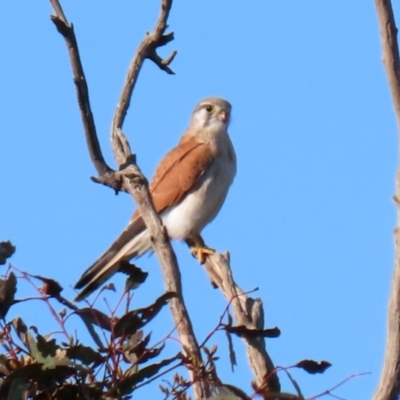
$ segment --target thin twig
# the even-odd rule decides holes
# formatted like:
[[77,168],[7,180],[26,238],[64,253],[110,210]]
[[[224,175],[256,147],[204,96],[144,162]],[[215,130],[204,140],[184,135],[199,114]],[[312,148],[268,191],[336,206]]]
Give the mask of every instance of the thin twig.
[[[400,302],[400,210],[397,206],[397,225],[394,231],[395,245],[395,259],[388,313],[386,347],[384,363],[381,373],[380,381],[373,398],[375,400],[396,400],[400,394],[400,310],[399,306]],[[398,133],[400,133],[400,64],[399,51],[397,39],[397,31],[392,6],[390,0],[375,0],[375,4],[379,22],[384,64],[390,88],[397,121]],[[396,176],[396,191],[395,198],[400,199],[400,170],[398,170]]]
[[332,396],[332,392],[347,382],[357,377],[358,377],[370,374],[370,372],[363,372],[365,373],[361,373],[353,374],[344,379],[329,389],[326,390],[320,393],[309,398],[308,400],[314,400],[328,394]]
[[161,377],[162,376],[176,369],[182,365],[182,362],[177,363],[179,364],[174,365],[146,380],[145,382],[137,384],[135,387],[135,390],[139,389],[141,387],[145,386]]
[[[52,297],[47,295],[41,290],[35,284],[32,280],[32,275],[20,270],[15,267],[13,267],[14,269],[20,273],[21,273],[23,279],[24,279],[40,294],[42,302],[43,301],[44,301],[48,308],[50,312],[62,330],[62,331],[68,340],[69,340],[71,336],[70,336],[65,327],[65,321],[62,319],[49,301]],[[37,299],[40,300],[40,298]]]
[[225,316],[228,312],[231,305],[231,304],[237,296],[242,295],[246,295],[252,293],[257,290],[259,289],[257,288],[243,293],[237,294],[229,300],[224,310],[219,319],[218,323],[213,329],[213,330],[208,333],[203,341],[201,342],[200,347],[202,348],[213,335],[219,330],[224,327],[223,320]]

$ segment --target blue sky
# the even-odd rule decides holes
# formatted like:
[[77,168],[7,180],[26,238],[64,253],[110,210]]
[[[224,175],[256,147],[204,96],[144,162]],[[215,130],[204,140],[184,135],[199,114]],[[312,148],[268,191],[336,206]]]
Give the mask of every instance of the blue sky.
[[[368,372],[372,374],[351,380],[334,393],[347,399],[371,398],[379,377],[384,351],[387,304],[393,263],[393,232],[396,212],[392,200],[397,153],[396,124],[381,57],[380,39],[373,2],[337,0],[292,2],[255,0],[251,3],[227,0],[175,1],[169,23],[177,39],[159,52],[166,57],[174,48],[179,52],[171,67],[177,74],[170,77],[150,62],[144,63],[124,128],[144,173],[150,177],[158,161],[177,142],[187,126],[192,107],[203,97],[215,95],[227,98],[234,105],[230,134],[238,156],[238,173],[227,200],[217,219],[203,233],[209,246],[230,251],[235,279],[245,291],[259,286],[258,295],[264,302],[266,327],[278,326],[282,332],[281,338],[268,340],[267,346],[276,365],[289,366],[304,358],[329,361],[334,365],[322,376],[308,376],[300,370],[293,373],[307,397],[327,389],[353,373]],[[17,0],[1,5],[0,117],[2,129],[0,152],[1,184],[0,240],[9,239],[18,247],[12,263],[20,269],[54,278],[63,284],[66,295],[73,296],[71,286],[123,229],[135,207],[128,195],[115,196],[112,191],[88,180],[95,173],[86,148],[65,44],[49,19],[50,3]],[[144,33],[152,29],[158,15],[159,1],[142,0],[134,2],[63,1],[66,15],[74,23],[88,82],[97,128],[105,157],[113,165],[109,142],[109,127],[129,62]],[[175,247],[182,271],[185,296],[200,341],[217,323],[226,303],[219,292],[212,289],[202,268],[192,259],[184,245],[176,242]],[[215,337],[221,357],[217,367],[222,379],[249,392],[251,376],[240,340],[234,341],[240,365],[234,375],[230,371],[224,334]],[[164,291],[156,257],[143,257],[138,264],[150,273],[148,280],[135,294],[134,306],[144,306]],[[55,328],[45,308],[38,304],[16,308],[13,312],[45,331]],[[173,327],[167,308],[150,327],[156,342]],[[160,399],[157,387],[142,391]],[[282,379],[283,389],[291,390],[290,383]],[[30,291],[21,286],[19,297]],[[115,278],[119,289],[123,280]]]

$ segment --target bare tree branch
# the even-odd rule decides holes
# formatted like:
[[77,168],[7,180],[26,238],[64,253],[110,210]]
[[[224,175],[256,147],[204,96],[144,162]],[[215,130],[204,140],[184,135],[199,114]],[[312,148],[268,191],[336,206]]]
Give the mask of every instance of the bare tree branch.
[[80,110],[85,133],[86,141],[91,159],[99,175],[106,174],[112,170],[106,163],[102,154],[96,131],[95,123],[90,104],[88,87],[80,58],[78,46],[75,35],[73,24],[69,24],[64,14],[61,6],[58,0],[50,0],[55,12],[51,19],[60,33],[65,39],[70,58],[73,75],[73,79],[76,87],[78,102]]
[[[396,400],[400,394],[400,209],[399,205],[400,193],[400,171],[398,169],[396,179],[396,190],[395,201],[397,208],[397,225],[394,232],[395,244],[395,261],[389,305],[388,318],[386,347],[384,363],[378,387],[374,395],[374,400]],[[392,6],[390,0],[375,0],[380,29],[383,54],[383,59],[394,105],[398,128],[400,134],[400,65],[399,52],[397,38],[397,31]]]
[[[170,308],[180,341],[187,356],[193,360],[193,364],[199,365],[202,361],[202,359],[199,347],[188,312],[185,305],[182,293],[181,276],[175,253],[172,248],[165,229],[162,225],[159,216],[155,213],[151,198],[149,195],[147,184],[141,174],[134,168],[131,176],[125,173],[124,181],[126,182],[126,188],[135,200],[139,211],[151,235],[153,248],[159,261],[163,275],[166,291],[171,291],[177,293],[177,297],[170,300]],[[209,397],[210,393],[210,389],[207,381],[196,375],[199,371],[195,368],[189,370],[193,384],[193,388],[196,399],[201,399]],[[126,171],[133,167],[128,167]]]
[[177,52],[173,51],[171,55],[165,60],[158,56],[156,52],[157,48],[165,45],[174,39],[174,35],[172,32],[168,34],[163,35],[168,26],[167,21],[172,4],[172,0],[162,0],[161,11],[155,27],[152,32],[147,34],[140,44],[130,64],[127,75],[116,111],[113,119],[112,128],[113,133],[122,127],[127,111],[129,107],[132,94],[134,88],[141,68],[145,59],[148,58],[150,59],[163,70],[173,75],[173,71],[168,66],[173,60]]
[[[175,51],[165,61],[157,55],[156,49],[173,40],[173,33],[164,35],[167,25],[167,20],[172,4],[172,0],[162,0],[161,12],[154,30],[145,37],[139,46],[131,62],[121,96],[114,115],[111,138],[114,156],[121,170],[114,172],[105,162],[98,141],[94,121],[90,107],[88,90],[81,63],[72,24],[68,24],[58,0],[50,0],[57,15],[51,17],[58,30],[66,40],[71,62],[87,141],[92,160],[100,176],[92,179],[96,182],[130,193],[137,203],[138,209],[151,235],[154,250],[160,263],[164,278],[166,290],[176,292],[178,296],[170,301],[170,307],[180,340],[187,356],[197,365],[202,365],[201,354],[186,307],[183,300],[180,273],[176,258],[160,219],[155,211],[148,189],[147,181],[136,164],[134,155],[132,155],[128,141],[122,131],[122,127],[130,102],[131,96],[141,68],[145,59],[149,58],[162,69],[169,73],[173,73],[168,66],[175,56]],[[192,367],[189,371],[193,384],[193,388],[196,400],[209,397],[210,393],[208,382],[195,374],[200,370]]]
[[397,37],[397,33],[398,31],[395,22],[392,6],[390,0],[375,0],[376,9],[377,11],[380,29],[383,57],[383,61],[385,66],[393,101],[399,130],[400,132],[400,66],[399,51]]
[[177,52],[173,51],[167,59],[163,60],[156,52],[157,48],[165,45],[174,39],[174,33],[163,34],[168,27],[167,20],[172,4],[172,0],[162,0],[160,15],[153,31],[147,34],[138,47],[128,69],[128,72],[123,87],[120,98],[115,111],[112,124],[111,139],[114,157],[121,169],[128,165],[136,163],[135,155],[132,155],[128,141],[122,130],[122,126],[126,116],[130,103],[132,93],[139,75],[140,70],[146,58],[151,60],[163,70],[173,75],[173,71],[168,66],[173,60]]
[[[210,279],[222,292],[227,299],[231,302],[233,311],[237,325],[243,325],[250,329],[264,329],[264,315],[262,301],[258,298],[254,299],[250,297],[235,283],[230,266],[229,254],[215,253],[208,257],[204,265],[207,273]],[[280,392],[280,385],[278,377],[275,373],[275,368],[273,363],[266,350],[264,337],[244,337],[248,359],[258,386],[265,384],[267,389],[274,393]],[[267,376],[269,377],[268,382],[264,382]]]

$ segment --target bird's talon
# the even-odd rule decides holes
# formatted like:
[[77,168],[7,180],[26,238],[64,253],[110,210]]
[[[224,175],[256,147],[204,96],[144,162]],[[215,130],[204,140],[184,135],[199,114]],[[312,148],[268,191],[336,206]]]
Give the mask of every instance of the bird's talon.
[[192,247],[190,248],[192,255],[196,258],[197,258],[200,263],[200,264],[204,264],[208,255],[211,255],[215,253],[215,250],[207,247]]

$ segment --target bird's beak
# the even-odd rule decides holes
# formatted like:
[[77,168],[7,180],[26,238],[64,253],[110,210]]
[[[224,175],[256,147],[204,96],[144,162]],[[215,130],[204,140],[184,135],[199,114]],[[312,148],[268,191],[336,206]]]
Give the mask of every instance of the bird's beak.
[[225,123],[226,123],[228,119],[228,115],[226,111],[221,111],[219,114],[218,118],[224,122]]

